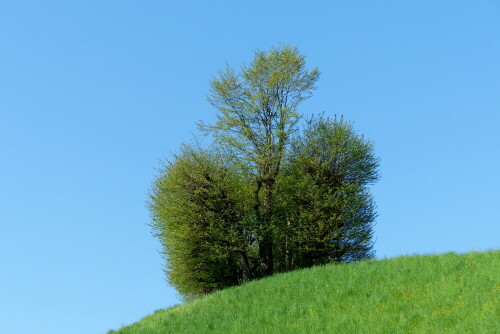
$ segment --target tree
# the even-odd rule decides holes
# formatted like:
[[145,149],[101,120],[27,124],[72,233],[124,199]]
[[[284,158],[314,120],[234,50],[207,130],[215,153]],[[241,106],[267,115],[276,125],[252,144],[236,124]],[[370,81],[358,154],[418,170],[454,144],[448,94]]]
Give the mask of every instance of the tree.
[[274,271],[273,248],[273,235],[275,227],[272,222],[275,184],[280,171],[280,167],[291,136],[294,132],[299,118],[297,108],[300,103],[311,95],[319,76],[319,72],[316,68],[310,71],[305,70],[305,57],[299,54],[297,49],[287,46],[282,48],[274,48],[268,52],[256,52],[253,62],[247,67],[243,67],[240,75],[236,74],[229,66],[210,82],[211,90],[209,102],[220,111],[217,123],[212,126],[205,126],[204,130],[213,134],[217,140],[236,149],[238,154],[248,161],[254,168],[254,207],[258,229],[257,236],[260,260],[260,269],[259,276],[271,275]]
[[312,117],[306,123],[303,132],[299,132],[299,104],[310,96],[320,75],[317,69],[309,71],[305,68],[305,57],[299,54],[296,48],[286,46],[256,53],[253,62],[238,73],[228,67],[211,80],[208,100],[218,111],[216,123],[211,125],[200,124],[201,131],[213,137],[212,145],[207,148],[183,146],[179,154],[166,164],[155,182],[151,193],[150,208],[153,220],[152,226],[163,245],[168,280],[186,298],[195,297],[257,278],[318,264],[355,261],[372,257],[372,225],[376,216],[374,203],[367,187],[378,179],[378,160],[374,154],[373,144],[355,132],[351,123],[336,118]]
[[294,140],[287,165],[279,184],[281,211],[280,221],[288,223],[280,229],[283,235],[281,248],[285,253],[285,269],[292,269],[319,264],[337,262],[351,262],[373,257],[372,245],[372,225],[376,217],[375,206],[367,185],[372,184],[378,180],[379,176],[378,172],[379,160],[374,154],[373,143],[366,140],[355,132],[352,124],[341,119],[331,119],[320,116],[310,119],[303,134]]
[[[165,270],[170,283],[186,298],[195,297],[220,289],[242,283],[249,265],[247,256],[251,254],[252,231],[248,228],[251,218],[244,214],[249,211],[245,193],[249,194],[248,183],[242,181],[241,175],[230,162],[224,161],[221,156],[207,150],[200,150],[184,145],[180,154],[174,157],[173,161],[167,162],[155,183],[151,195],[150,208],[153,220],[152,226],[163,247],[167,263]],[[247,263],[240,265],[241,260]]]

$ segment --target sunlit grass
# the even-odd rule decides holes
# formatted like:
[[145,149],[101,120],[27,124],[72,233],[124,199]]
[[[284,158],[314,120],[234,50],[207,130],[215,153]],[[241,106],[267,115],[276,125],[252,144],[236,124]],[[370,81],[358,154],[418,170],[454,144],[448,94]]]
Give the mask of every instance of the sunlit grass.
[[353,333],[482,333],[489,334],[500,333],[500,250],[479,253],[412,256],[350,264],[322,266],[279,275],[215,293],[200,299],[157,312],[130,326],[115,332],[121,334],[172,333]]

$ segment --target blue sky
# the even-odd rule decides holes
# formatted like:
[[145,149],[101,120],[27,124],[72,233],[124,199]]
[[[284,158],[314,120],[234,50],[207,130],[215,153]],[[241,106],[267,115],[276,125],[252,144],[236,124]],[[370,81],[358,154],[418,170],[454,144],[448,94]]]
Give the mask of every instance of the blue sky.
[[160,162],[193,136],[197,120],[214,121],[215,112],[206,101],[209,79],[228,63],[237,68],[251,59],[253,50],[264,50],[280,43],[296,45],[306,57],[310,67],[318,66],[322,73],[315,96],[301,105],[303,114],[323,112],[327,115],[341,114],[368,138],[374,140],[381,161],[382,180],[372,188],[378,207],[375,249],[379,258],[410,254],[477,251],[500,248],[500,12],[499,1],[314,1],[203,1],[186,3],[179,1],[4,1],[0,3],[0,219],[0,297],[0,333],[99,334],[133,322],[155,310],[179,303],[174,290],[165,284],[159,244],[148,228],[147,194]]

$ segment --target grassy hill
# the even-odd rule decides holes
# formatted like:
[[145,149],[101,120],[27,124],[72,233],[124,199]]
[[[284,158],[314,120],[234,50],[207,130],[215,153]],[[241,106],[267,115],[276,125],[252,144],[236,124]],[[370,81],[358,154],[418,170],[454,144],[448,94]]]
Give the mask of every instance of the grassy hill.
[[391,333],[482,333],[489,334],[500,333],[500,250],[480,253],[411,256],[352,264],[328,265],[282,274],[218,292],[182,305],[159,311],[130,326],[120,329],[117,334],[186,333],[352,333],[358,334]]

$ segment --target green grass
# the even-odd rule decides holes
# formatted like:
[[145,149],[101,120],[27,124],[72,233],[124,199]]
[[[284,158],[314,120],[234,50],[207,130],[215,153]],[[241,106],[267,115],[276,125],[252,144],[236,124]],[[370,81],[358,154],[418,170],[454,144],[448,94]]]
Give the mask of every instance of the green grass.
[[357,334],[394,333],[456,333],[491,334],[500,333],[500,250],[478,253],[411,256],[352,264],[328,265],[282,274],[218,292],[182,305],[159,311],[130,326],[120,329],[117,334],[185,333],[353,333]]

